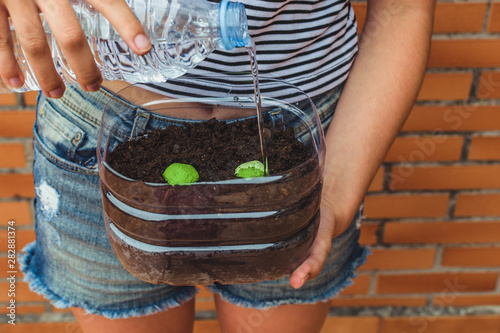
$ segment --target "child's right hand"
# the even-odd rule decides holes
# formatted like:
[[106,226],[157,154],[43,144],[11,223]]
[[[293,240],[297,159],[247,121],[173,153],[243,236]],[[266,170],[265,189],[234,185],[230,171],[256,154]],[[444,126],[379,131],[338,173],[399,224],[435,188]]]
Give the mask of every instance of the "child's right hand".
[[[15,88],[21,88],[24,84],[24,76],[15,58],[8,17],[11,18],[19,42],[23,48],[27,59],[31,66],[41,88],[46,96],[54,98],[61,98],[65,88],[62,80],[54,67],[50,50],[42,24],[39,18],[39,12],[44,15],[54,35],[57,42],[74,72],[81,87],[87,91],[97,91],[102,83],[101,73],[96,65],[85,36],[70,3],[76,0],[0,0],[0,76],[5,83]],[[146,54],[151,48],[150,41],[146,36],[143,28],[124,0],[87,0],[87,2],[99,11],[115,28],[130,48],[137,54]]]

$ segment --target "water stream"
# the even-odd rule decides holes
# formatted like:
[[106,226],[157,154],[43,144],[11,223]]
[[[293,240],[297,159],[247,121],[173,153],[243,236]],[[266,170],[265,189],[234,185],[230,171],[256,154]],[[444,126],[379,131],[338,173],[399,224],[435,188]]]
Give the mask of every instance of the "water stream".
[[267,143],[266,142],[264,132],[264,125],[262,108],[261,101],[261,97],[259,83],[259,78],[258,65],[256,55],[256,50],[255,43],[251,39],[249,43],[246,47],[248,53],[250,58],[250,62],[251,70],[254,86],[254,92],[256,107],[256,111],[258,124],[260,144],[261,151],[262,157],[262,162],[264,165],[265,175],[268,175]]

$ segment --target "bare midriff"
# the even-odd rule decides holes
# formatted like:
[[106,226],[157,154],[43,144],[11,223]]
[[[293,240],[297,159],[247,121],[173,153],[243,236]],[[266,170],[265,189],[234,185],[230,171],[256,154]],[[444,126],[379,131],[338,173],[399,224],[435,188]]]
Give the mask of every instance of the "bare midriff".
[[[154,110],[155,112],[177,118],[196,120],[205,120],[213,118],[221,119],[225,120],[243,118],[255,115],[256,113],[255,108],[250,108],[246,109],[242,108],[233,108],[209,106],[205,104],[194,102],[180,102],[176,103],[165,103],[165,106],[160,109],[157,103],[153,108],[145,107],[145,108]],[[142,106],[152,101],[164,100],[168,100],[169,98],[160,94],[150,91],[141,88],[139,92],[128,98],[129,102],[137,105]],[[114,93],[118,93],[132,84],[122,81],[104,81],[102,86]]]

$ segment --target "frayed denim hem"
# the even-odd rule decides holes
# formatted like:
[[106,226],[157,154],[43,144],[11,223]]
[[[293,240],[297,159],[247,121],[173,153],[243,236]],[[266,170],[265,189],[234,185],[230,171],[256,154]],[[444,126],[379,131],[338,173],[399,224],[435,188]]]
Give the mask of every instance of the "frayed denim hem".
[[30,261],[34,254],[36,240],[26,245],[18,256],[19,266],[24,275],[24,281],[28,283],[30,290],[46,298],[55,308],[64,309],[74,307],[78,307],[83,309],[89,314],[96,314],[111,319],[135,317],[144,316],[160,312],[181,305],[185,302],[195,297],[198,292],[198,288],[187,288],[180,291],[176,296],[164,301],[159,304],[149,304],[138,308],[127,310],[97,310],[93,308],[89,304],[74,302],[67,300],[56,294],[44,284],[30,266]]
[[354,283],[354,279],[358,275],[354,272],[367,261],[367,256],[371,254],[371,249],[367,246],[361,247],[360,255],[350,263],[349,267],[346,268],[346,272],[343,278],[335,285],[333,289],[327,291],[315,297],[307,299],[291,298],[287,299],[264,301],[258,301],[246,299],[236,295],[216,285],[206,286],[209,291],[220,295],[223,300],[238,306],[249,308],[265,310],[282,305],[299,304],[314,304],[320,302],[326,302],[336,297],[342,291]]

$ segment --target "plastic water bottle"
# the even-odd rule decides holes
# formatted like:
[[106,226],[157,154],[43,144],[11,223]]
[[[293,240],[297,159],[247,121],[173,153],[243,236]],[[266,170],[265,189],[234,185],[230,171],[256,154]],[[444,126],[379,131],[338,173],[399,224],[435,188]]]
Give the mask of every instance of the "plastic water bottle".
[[[69,0],[85,33],[90,47],[104,80],[123,80],[134,83],[139,82],[164,82],[171,78],[180,76],[196,66],[217,48],[228,50],[238,47],[246,46],[250,40],[245,9],[242,3],[223,0],[217,5],[204,0],[125,0],[143,26],[152,43],[152,50],[146,55],[140,56],[135,54],[122,40],[118,33],[100,13],[83,0]],[[13,26],[11,27],[16,57],[25,76],[25,85],[21,88],[15,89],[5,84],[0,79],[0,93],[21,92],[40,89],[39,85],[20,45],[17,40]],[[41,15],[55,66],[66,84],[77,84],[75,75],[57,44],[48,24]]]

